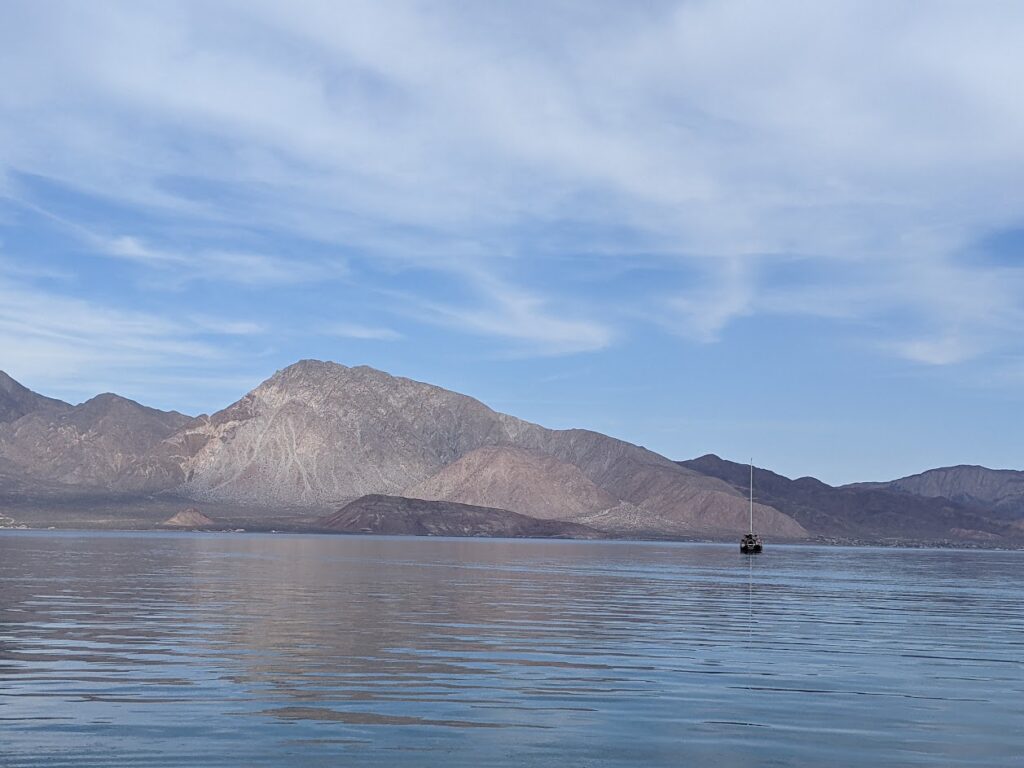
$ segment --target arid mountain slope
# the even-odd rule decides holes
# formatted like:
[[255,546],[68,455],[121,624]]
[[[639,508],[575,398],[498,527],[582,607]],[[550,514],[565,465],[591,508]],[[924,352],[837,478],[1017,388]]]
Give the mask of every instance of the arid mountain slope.
[[576,467],[552,457],[509,446],[486,446],[472,451],[445,467],[436,474],[406,490],[403,495],[416,498],[451,501],[474,505],[503,508],[544,519],[571,519],[585,513],[609,509],[620,503],[618,498],[599,488]]
[[[636,509],[650,516],[660,526],[667,520],[676,535],[732,535],[747,529],[749,516],[746,496],[727,483],[684,467],[644,448],[586,430],[552,431],[516,419],[508,422],[510,434],[519,446],[546,454],[575,465],[599,487],[620,499],[624,503],[621,522],[604,516],[608,530],[625,531],[636,528]],[[777,538],[798,539],[807,537],[807,533],[799,523],[776,510],[762,505],[755,505],[761,532]],[[596,525],[598,518],[591,516],[580,520]]]
[[280,371],[232,406],[188,428],[175,438],[187,478],[183,491],[193,498],[221,499],[296,506],[327,507],[370,493],[399,493],[480,445],[508,442],[497,415],[478,401],[440,388],[392,376],[367,367],[352,368],[319,361],[303,361]]
[[904,492],[927,498],[940,498],[955,502],[1006,520],[1024,519],[1024,472],[1012,470],[994,470],[979,466],[961,465],[931,470],[885,483],[866,483],[853,485],[848,488],[881,488]]
[[[948,499],[919,497],[913,494],[884,487],[862,486],[833,487],[809,477],[793,480],[760,468],[755,473],[755,496],[794,518],[814,535],[869,540],[937,541],[942,540],[988,541],[1017,536],[1017,532],[1002,522],[990,519]],[[721,478],[738,489],[746,489],[749,477],[747,465],[726,461],[712,454],[680,463],[692,469]]]
[[0,424],[12,422],[30,413],[44,410],[57,411],[71,409],[71,405],[62,401],[42,396],[25,387],[0,370]]
[[184,479],[179,465],[161,454],[161,442],[191,422],[191,418],[178,413],[152,409],[113,394],[103,394],[77,406],[47,406],[31,412],[10,423],[0,425],[0,458],[26,476],[41,481],[121,492],[156,491],[175,486]]
[[[77,406],[37,395],[0,373],[0,512],[39,522],[91,520],[107,528],[129,518],[134,525],[156,524],[192,499],[220,518],[260,525],[285,523],[294,529],[357,498],[371,495],[412,496],[585,525],[615,536],[732,537],[747,528],[746,467],[709,456],[680,464],[638,446],[587,430],[552,430],[496,412],[470,397],[368,368],[305,360],[283,369],[227,409],[198,419],[156,410],[108,393]],[[755,521],[758,531],[774,540],[821,536],[864,540],[1024,542],[1024,473],[954,466],[895,481],[833,488],[811,478],[792,480],[761,470],[756,479]],[[430,507],[432,531],[441,531],[443,507]],[[422,507],[400,527],[427,514]]]
[[[545,484],[550,494],[520,492],[513,502],[521,513],[552,516],[556,483],[566,482],[560,497],[576,511],[588,511],[599,502],[614,507],[625,501],[656,517],[672,518],[680,531],[694,533],[734,533],[746,528],[745,499],[726,483],[681,468],[665,458],[629,443],[584,430],[553,431],[495,412],[473,398],[364,367],[354,368],[318,361],[302,361],[275,374],[233,406],[193,425],[169,441],[182,459],[186,481],[181,491],[192,498],[303,507],[331,506],[365,494],[403,494],[416,487],[424,495],[492,504],[509,501],[513,482]],[[764,533],[797,539],[806,535],[800,525],[776,511],[764,509]],[[518,448],[520,453],[484,453],[457,466],[430,485],[418,486],[472,452],[482,448]],[[573,494],[586,488],[586,499],[571,501]],[[497,457],[506,464],[484,468]],[[571,472],[549,460],[576,467]]]

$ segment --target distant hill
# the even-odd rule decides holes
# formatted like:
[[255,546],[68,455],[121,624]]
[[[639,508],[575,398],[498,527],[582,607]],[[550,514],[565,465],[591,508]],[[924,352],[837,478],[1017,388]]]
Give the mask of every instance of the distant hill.
[[541,520],[506,510],[442,501],[434,501],[376,494],[365,496],[351,502],[336,512],[318,521],[318,527],[335,532],[410,535],[588,538],[600,538],[600,532],[587,526],[563,521]]
[[[881,485],[832,487],[810,476],[794,480],[758,467],[754,477],[754,497],[788,514],[816,536],[862,540],[921,541],[962,541],[1010,543],[1021,534],[1004,521],[992,518],[948,499],[922,497],[906,491]],[[740,489],[748,488],[749,465],[728,461],[711,454],[679,464],[721,479]]]
[[940,498],[955,502],[998,518],[1010,521],[1024,519],[1024,471],[988,469],[980,466],[961,465],[930,470],[914,475],[883,483],[860,483],[846,487],[853,488],[877,488],[901,491],[925,498]]
[[99,395],[80,405],[72,406],[43,398],[32,401],[22,397],[22,403],[38,406],[13,421],[0,425],[0,466],[14,467],[23,476],[43,484],[52,483],[116,493],[163,490],[180,484],[184,478],[179,464],[161,451],[161,443],[194,420],[179,413],[155,410],[110,393]]

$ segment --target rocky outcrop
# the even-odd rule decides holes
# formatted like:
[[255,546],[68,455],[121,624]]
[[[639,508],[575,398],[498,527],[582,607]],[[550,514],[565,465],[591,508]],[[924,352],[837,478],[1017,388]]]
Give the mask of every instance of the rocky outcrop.
[[23,386],[4,372],[0,370],[0,424],[11,423],[28,414],[38,411],[58,411],[70,409],[70,404],[40,395]]
[[961,465],[931,470],[885,483],[855,485],[850,487],[882,488],[904,492],[926,498],[945,499],[1008,520],[1024,519],[1024,472],[1012,470],[995,470],[973,465]]
[[478,401],[437,387],[391,376],[367,367],[352,368],[318,361],[303,361],[281,371],[233,405],[176,436],[177,454],[182,455],[186,480],[184,491],[196,499],[216,499],[296,506],[328,507],[367,493],[396,493],[426,478],[480,445],[508,442],[497,415]]
[[198,510],[194,506],[177,513],[170,518],[164,521],[161,525],[167,527],[186,529],[199,529],[212,527],[216,525],[215,521]]
[[57,483],[74,487],[99,488],[112,492],[160,491],[179,485],[184,478],[179,464],[164,454],[162,442],[191,422],[191,418],[175,412],[166,412],[144,407],[133,401],[111,394],[103,394],[77,406],[40,408],[10,423],[0,425],[0,460],[16,468],[24,476],[42,482]]
[[509,446],[488,446],[471,451],[426,480],[406,490],[403,495],[417,498],[453,501],[473,505],[504,508],[543,519],[570,519],[586,513],[606,510],[619,504],[618,498],[598,487],[575,466],[552,457]]
[[318,524],[322,529],[336,532],[399,535],[478,536],[565,538],[599,538],[601,533],[584,525],[561,521],[541,520],[507,510],[441,501],[435,501],[383,495],[367,495],[351,502],[335,513],[321,519]]

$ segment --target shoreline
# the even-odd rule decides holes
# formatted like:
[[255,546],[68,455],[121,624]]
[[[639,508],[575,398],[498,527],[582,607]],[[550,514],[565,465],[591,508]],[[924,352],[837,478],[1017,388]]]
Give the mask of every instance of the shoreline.
[[[735,546],[736,540],[723,538],[677,537],[634,537],[609,535],[604,537],[586,538],[547,536],[512,536],[408,534],[387,534],[368,532],[344,531],[298,526],[254,526],[246,528],[197,528],[89,526],[30,526],[21,524],[16,526],[0,525],[0,535],[7,533],[38,534],[42,533],[121,534],[189,534],[261,536],[271,535],[382,538],[387,539],[405,539],[526,541],[662,544],[703,544]],[[969,542],[840,540],[832,538],[817,538],[802,540],[780,539],[765,542],[770,546],[836,548],[1014,552],[1024,551],[1024,546],[993,546]]]

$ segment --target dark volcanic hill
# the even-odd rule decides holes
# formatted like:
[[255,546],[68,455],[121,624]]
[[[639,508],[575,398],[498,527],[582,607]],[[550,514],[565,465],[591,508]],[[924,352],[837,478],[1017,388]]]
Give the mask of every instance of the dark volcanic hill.
[[321,519],[317,524],[324,529],[338,532],[411,535],[586,538],[598,538],[602,535],[595,529],[575,523],[538,519],[506,510],[442,501],[435,501],[374,494],[354,500],[335,513]]
[[850,488],[879,488],[905,492],[926,498],[946,499],[1000,519],[1011,521],[1024,519],[1024,472],[1012,470],[994,470],[979,466],[961,465],[931,470],[885,483],[863,483],[846,486]]
[[[860,486],[833,487],[811,477],[793,480],[764,469],[756,469],[754,480],[755,497],[799,521],[813,535],[861,540],[942,541],[1013,542],[1008,539],[1020,538],[1020,532],[1002,521],[992,519],[958,503],[942,498],[928,498],[888,487]],[[714,455],[706,455],[680,464],[726,481],[738,489],[747,489],[749,480],[749,465],[726,461]]]

